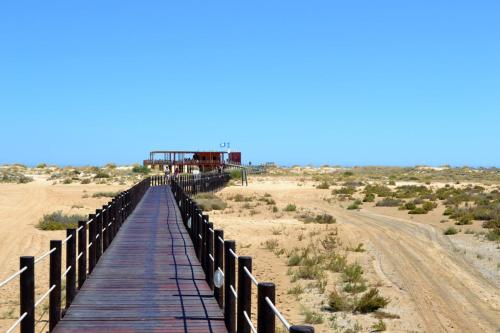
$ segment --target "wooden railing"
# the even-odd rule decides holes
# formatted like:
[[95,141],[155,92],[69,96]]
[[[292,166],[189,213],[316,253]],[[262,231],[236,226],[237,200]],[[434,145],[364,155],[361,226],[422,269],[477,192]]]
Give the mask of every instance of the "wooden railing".
[[[67,229],[67,237],[63,240],[51,240],[49,251],[36,258],[32,256],[26,256],[20,257],[20,269],[9,277],[0,283],[0,288],[19,277],[20,281],[20,316],[6,332],[13,332],[20,325],[20,333],[35,333],[35,316],[37,307],[49,296],[49,332],[55,327],[71,304],[77,292],[83,285],[87,277],[91,273],[102,255],[112,242],[126,218],[130,215],[141,199],[151,183],[150,178],[146,178],[129,189],[120,193],[100,209],[97,209],[95,214],[90,214],[88,221],[78,221],[78,228]],[[50,281],[48,290],[35,301],[35,265],[46,258],[49,258]],[[61,309],[62,279],[66,279],[65,310]],[[65,269],[62,272],[62,252],[65,245],[66,256]]]
[[[310,326],[292,325],[287,321],[277,308],[275,304],[275,284],[268,282],[259,282],[252,273],[252,256],[240,256],[236,253],[236,241],[224,239],[224,231],[220,229],[215,229],[208,215],[204,215],[199,206],[189,195],[202,191],[213,191],[225,185],[229,179],[228,174],[212,174],[205,177],[201,183],[191,177],[181,178],[172,180],[171,188],[180,210],[184,224],[188,231],[198,258],[205,273],[207,282],[214,293],[219,305],[223,309],[225,323],[229,333],[274,333],[276,329],[276,316],[289,333],[314,333],[314,328]],[[252,320],[251,316],[252,294],[252,286],[257,287],[257,326]]]

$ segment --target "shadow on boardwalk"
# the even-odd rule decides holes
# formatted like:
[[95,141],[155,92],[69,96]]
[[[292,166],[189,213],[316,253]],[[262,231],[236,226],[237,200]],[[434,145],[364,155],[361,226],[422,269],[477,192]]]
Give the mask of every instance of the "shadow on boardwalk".
[[55,328],[54,332],[173,332],[227,332],[222,313],[207,283],[202,269],[197,259],[174,199],[169,187],[165,186],[150,187],[141,202],[123,226],[108,250],[104,254],[78,294],[64,317]]

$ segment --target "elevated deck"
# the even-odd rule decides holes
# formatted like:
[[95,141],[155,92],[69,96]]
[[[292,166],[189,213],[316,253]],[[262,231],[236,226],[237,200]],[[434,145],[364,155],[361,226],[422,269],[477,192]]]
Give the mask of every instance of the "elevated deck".
[[213,293],[205,281],[204,273],[198,261],[189,236],[182,222],[181,215],[168,185],[149,188],[140,203],[124,224],[108,249],[103,255],[62,319],[52,332],[188,332],[192,333],[211,332],[227,332],[222,311],[213,297]]

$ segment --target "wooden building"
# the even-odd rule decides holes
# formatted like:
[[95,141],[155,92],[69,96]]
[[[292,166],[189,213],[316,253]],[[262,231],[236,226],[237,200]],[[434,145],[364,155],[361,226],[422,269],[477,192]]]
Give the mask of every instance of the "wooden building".
[[241,152],[233,152],[229,153],[221,151],[151,151],[149,155],[149,159],[143,161],[144,166],[147,166],[153,169],[165,170],[167,166],[173,174],[177,170],[181,173],[204,172],[216,170],[220,168],[224,168],[226,164],[232,164],[241,165]]

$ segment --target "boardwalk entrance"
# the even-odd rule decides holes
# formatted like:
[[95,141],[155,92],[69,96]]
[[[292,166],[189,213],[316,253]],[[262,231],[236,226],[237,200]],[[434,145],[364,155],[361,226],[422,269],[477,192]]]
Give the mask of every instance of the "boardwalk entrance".
[[127,220],[73,301],[66,314],[57,325],[53,332],[170,332],[188,332],[192,333],[211,332],[227,332],[222,313],[207,283],[203,272],[184,226],[176,203],[168,186],[149,187],[140,203]]

